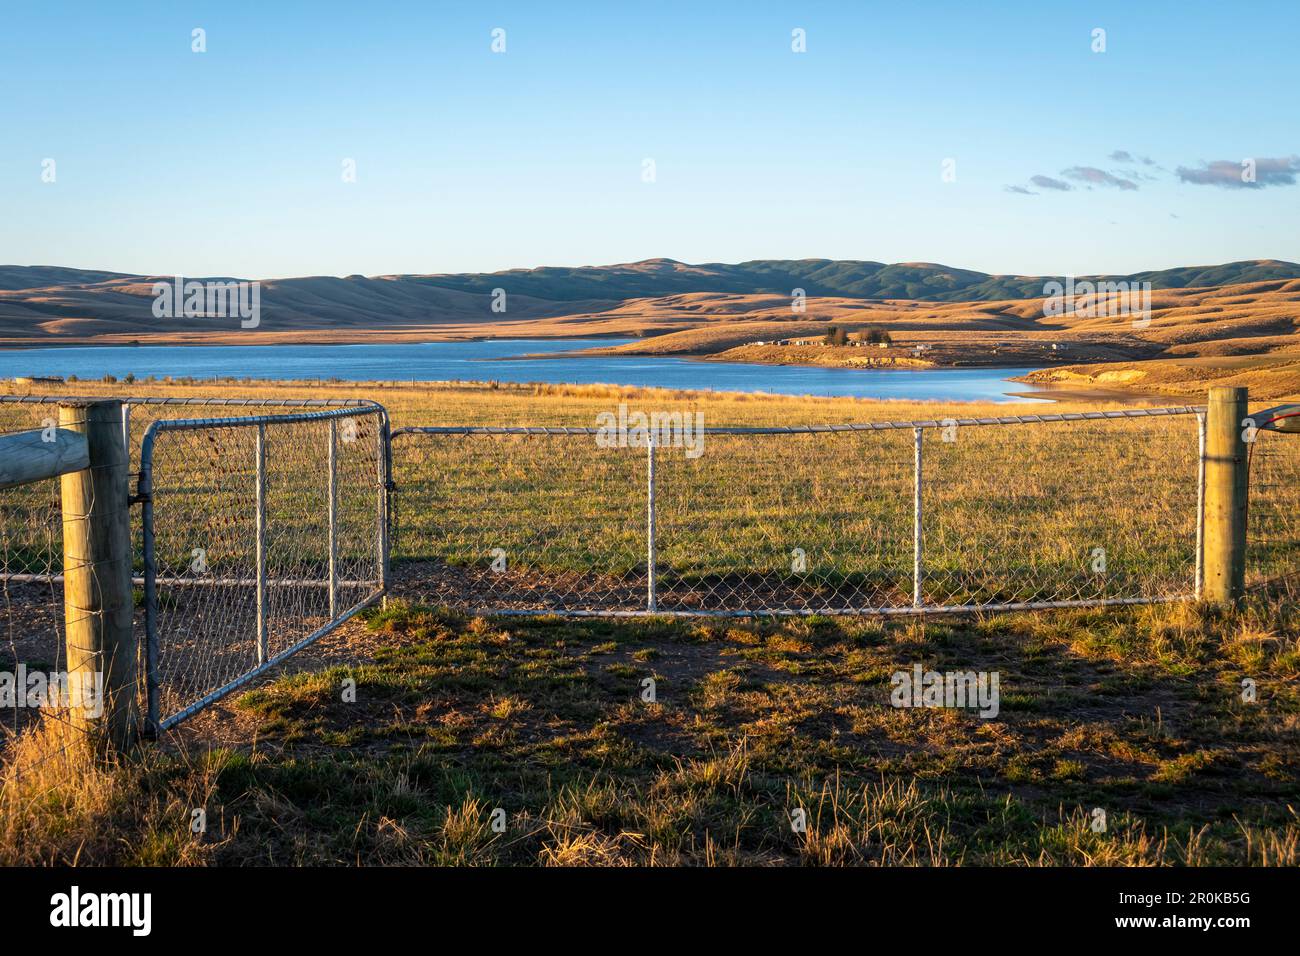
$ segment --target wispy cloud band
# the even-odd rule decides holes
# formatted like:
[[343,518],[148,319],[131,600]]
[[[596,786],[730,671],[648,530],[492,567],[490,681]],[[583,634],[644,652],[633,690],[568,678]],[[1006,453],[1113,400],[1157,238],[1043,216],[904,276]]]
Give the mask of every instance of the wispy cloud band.
[[[1178,180],[1185,184],[1214,186],[1227,189],[1259,189],[1272,186],[1291,186],[1300,181],[1300,154],[1287,157],[1266,157],[1237,161],[1223,160],[1203,162],[1197,167],[1179,166],[1174,170]],[[1160,177],[1141,167],[1153,167],[1157,173],[1169,173],[1149,157],[1118,149],[1111,152],[1108,157],[1113,162],[1128,164],[1132,168],[1110,171],[1095,166],[1077,165],[1062,170],[1059,178],[1040,174],[1030,177],[1029,184],[1043,191],[1067,192],[1076,189],[1112,188],[1122,191],[1139,191],[1139,182],[1159,181]],[[1025,195],[1041,195],[1027,186],[1004,186],[1007,192]]]
[[1180,181],[1194,185],[1207,185],[1230,189],[1257,189],[1269,186],[1295,185],[1300,174],[1300,155],[1289,157],[1248,159],[1238,162],[1222,160],[1203,163],[1197,168],[1177,166],[1176,173]]

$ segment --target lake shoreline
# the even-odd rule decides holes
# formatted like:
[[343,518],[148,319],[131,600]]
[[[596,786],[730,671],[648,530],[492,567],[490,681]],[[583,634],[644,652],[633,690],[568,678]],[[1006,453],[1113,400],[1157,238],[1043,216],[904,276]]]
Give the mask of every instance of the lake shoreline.
[[[152,376],[126,382],[119,378],[116,386],[130,385],[146,391],[149,386],[227,388],[239,385],[284,389],[335,388],[390,390],[423,389],[505,390],[526,391],[538,389],[597,388],[630,392],[666,392],[707,397],[747,397],[801,400],[805,399],[844,400],[885,405],[919,401],[906,398],[878,398],[867,396],[826,396],[779,393],[760,390],[697,389],[668,386],[643,386],[604,382],[585,383],[503,382],[491,380],[411,380],[401,379],[347,380],[328,378],[247,379],[234,376],[200,376],[174,375],[161,378]],[[1011,391],[1004,393],[1009,400],[999,404],[1092,402],[1132,406],[1168,404],[1170,396],[1099,388],[1095,389],[1044,386],[1039,390],[1029,392]],[[77,387],[83,385],[100,386],[104,384],[99,378],[59,382],[38,379],[25,385]],[[19,379],[0,377],[0,394],[47,394],[43,391],[20,392],[6,390],[18,388]],[[933,400],[934,404],[987,404],[987,399],[961,399]]]
[[[953,367],[941,364],[875,365],[869,367],[824,363],[764,364],[737,360],[735,356],[594,354],[612,342],[607,337],[542,341],[534,338],[499,338],[471,341],[392,343],[339,343],[279,346],[266,341],[178,350],[175,346],[73,346],[0,352],[0,375],[22,388],[30,385],[75,387],[75,383],[114,380],[145,386],[150,382],[344,382],[393,380],[419,383],[474,382],[621,388],[657,388],[677,392],[860,398],[881,401],[989,402],[1008,403],[1076,399],[1084,389],[1021,384],[1036,371],[1028,365]],[[1087,398],[1134,403],[1152,400],[1122,389],[1109,389]],[[613,339],[614,344],[637,344],[635,339]]]

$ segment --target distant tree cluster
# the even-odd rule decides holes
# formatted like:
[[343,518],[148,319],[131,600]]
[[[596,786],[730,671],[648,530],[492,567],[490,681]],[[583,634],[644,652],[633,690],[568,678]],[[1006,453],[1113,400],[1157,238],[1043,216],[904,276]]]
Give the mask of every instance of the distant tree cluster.
[[866,344],[887,344],[892,342],[892,337],[886,330],[878,328],[868,328],[860,330],[856,334],[856,341]]
[[829,324],[823,338],[824,345],[843,346],[853,342],[859,344],[869,344],[874,345],[892,343],[892,338],[888,332],[883,329],[873,327],[862,329],[851,334],[841,327]]

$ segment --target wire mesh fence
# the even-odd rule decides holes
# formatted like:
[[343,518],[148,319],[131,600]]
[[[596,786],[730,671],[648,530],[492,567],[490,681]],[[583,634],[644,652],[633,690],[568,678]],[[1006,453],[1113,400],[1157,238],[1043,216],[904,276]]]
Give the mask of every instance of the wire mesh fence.
[[1253,589],[1278,591],[1294,597],[1300,590],[1300,510],[1297,506],[1297,491],[1300,487],[1300,442],[1296,436],[1260,430],[1250,448],[1249,513],[1247,527],[1247,585]]
[[397,581],[430,602],[501,613],[634,614],[638,613],[723,614],[882,613],[1150,602],[1193,596],[1197,586],[1199,409],[1177,408],[1100,413],[796,428],[706,428],[695,446],[603,441],[600,428],[415,428],[394,432]]
[[[86,520],[85,516],[65,510],[60,477],[46,478],[0,489],[0,752],[8,752],[11,745],[31,734],[39,735],[40,747],[30,748],[21,761],[21,773],[32,773],[69,755],[84,738],[89,726],[73,712],[99,714],[103,709],[103,676],[106,664],[83,652],[85,660],[69,661],[67,631],[92,616],[76,595],[65,594],[65,576],[90,569],[92,577],[98,570],[81,555],[65,561],[64,525]],[[0,415],[0,438],[30,431],[52,440],[56,428],[81,429],[85,424],[85,409],[77,409],[60,421],[59,409],[25,409],[22,414]],[[0,788],[11,783],[17,764],[7,764]],[[93,468],[111,467],[98,462]]]
[[348,618],[382,594],[386,544],[386,421],[378,407],[362,406],[318,412],[214,419],[158,420],[149,427],[142,442],[140,486],[143,503],[144,602],[146,610],[148,710],[153,727],[164,730],[269,668]]
[[[64,615],[62,523],[59,479],[53,478],[0,490],[0,673],[12,675],[15,692],[3,701],[3,725],[8,732],[17,733],[37,718],[39,711],[28,707],[25,696],[16,692],[20,684],[25,690],[27,673],[50,673],[64,670]],[[25,431],[24,423],[8,422],[0,434]]]
[[633,448],[596,449],[585,432],[492,433],[454,430],[434,435],[394,434],[394,535],[411,564],[394,570],[396,586],[433,603],[488,608],[564,611],[630,611],[645,607],[647,590],[646,451]]
[[[406,597],[475,612],[580,615],[898,613],[1142,603],[1189,598],[1199,593],[1204,410],[1190,408],[802,427],[703,429],[696,442],[601,441],[602,429],[445,427],[390,430],[384,409],[370,402],[133,399],[124,430],[139,477],[133,561],[145,688],[141,705],[154,729],[166,729],[264,672],[375,600],[387,589],[390,532],[398,564],[390,582]],[[58,479],[0,491],[0,670],[64,670],[63,550]],[[1252,449],[1249,575],[1253,586],[1295,583],[1300,533],[1289,493],[1300,476],[1300,447],[1263,431]],[[58,398],[0,402],[0,433],[55,424]],[[6,732],[20,731],[32,715],[11,706],[4,713]],[[204,404],[229,417],[188,418]]]

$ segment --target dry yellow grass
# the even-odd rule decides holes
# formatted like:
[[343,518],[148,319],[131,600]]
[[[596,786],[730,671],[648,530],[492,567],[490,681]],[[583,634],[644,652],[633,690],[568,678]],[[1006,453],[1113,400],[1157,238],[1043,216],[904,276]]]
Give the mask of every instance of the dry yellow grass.
[[190,809],[204,806],[213,785],[212,777],[196,771],[181,786],[162,791],[147,784],[157,765],[157,754],[141,754],[111,759],[93,754],[85,739],[72,732],[62,714],[47,711],[35,725],[3,742],[4,759],[0,763],[0,865],[71,865],[101,859],[105,853],[124,853],[118,844],[123,830],[132,831],[136,841],[122,856],[123,861],[148,865],[162,863],[195,864],[211,849],[189,831]]
[[[624,401],[663,411],[704,411],[708,426],[822,424],[861,421],[928,419],[950,413],[966,416],[985,416],[1125,407],[1125,402],[1072,399],[1045,405],[1041,402],[1007,403],[894,401],[837,397],[805,397],[752,393],[726,393],[601,385],[482,383],[202,381],[73,382],[49,385],[15,385],[12,380],[0,380],[0,394],[38,395],[198,397],[250,399],[370,399],[388,408],[393,425],[595,425],[597,415]],[[204,414],[198,409],[168,411],[168,417],[190,417]],[[147,417],[151,411],[141,406],[135,413]]]

